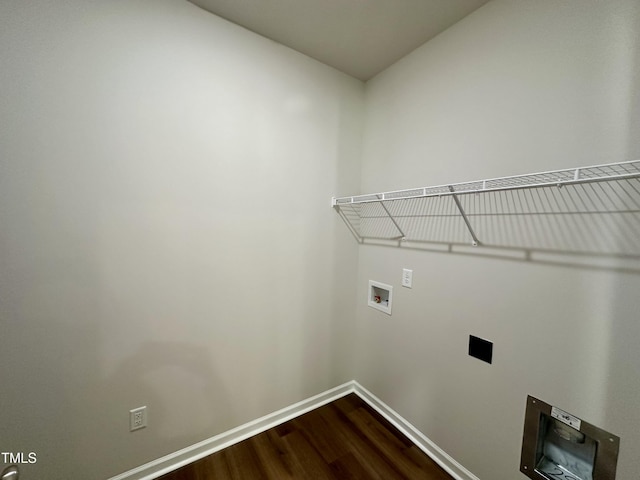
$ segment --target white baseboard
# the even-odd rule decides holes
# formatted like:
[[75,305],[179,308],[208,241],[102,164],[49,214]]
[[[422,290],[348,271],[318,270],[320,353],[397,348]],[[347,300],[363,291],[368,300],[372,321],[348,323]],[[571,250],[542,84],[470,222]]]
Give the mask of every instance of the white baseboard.
[[290,420],[351,393],[356,394],[397,428],[456,480],[480,480],[467,470],[391,408],[354,380],[235,428],[163,457],[113,477],[107,480],[152,480],[172,471]]
[[168,455],[108,479],[109,480],[152,480],[179,468],[276,426],[333,401],[355,391],[353,382],[348,382],[287,407],[235,428]]
[[379,413],[397,428],[415,444],[419,448],[431,458],[456,480],[480,480],[473,474],[440,448],[432,441],[405,419],[360,384],[356,380],[352,381],[354,392],[370,406]]

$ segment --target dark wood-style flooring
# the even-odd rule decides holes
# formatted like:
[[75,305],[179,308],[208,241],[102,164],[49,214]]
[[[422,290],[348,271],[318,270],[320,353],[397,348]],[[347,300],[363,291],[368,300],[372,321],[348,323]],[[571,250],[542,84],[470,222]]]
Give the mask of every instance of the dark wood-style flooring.
[[450,476],[385,419],[372,409],[355,394],[350,394],[335,401],[163,476],[158,480],[341,480],[345,479],[364,480],[453,480]]

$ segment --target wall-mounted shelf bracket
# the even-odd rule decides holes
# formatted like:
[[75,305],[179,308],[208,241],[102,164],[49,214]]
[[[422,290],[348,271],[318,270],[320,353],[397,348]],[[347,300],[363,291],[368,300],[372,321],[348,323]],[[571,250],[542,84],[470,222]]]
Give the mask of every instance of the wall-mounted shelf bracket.
[[[389,218],[400,234],[400,236],[393,239],[405,240],[406,239],[406,235],[398,224],[398,222],[394,219],[393,215],[389,212],[388,208],[384,205],[384,203],[381,198],[380,203],[380,204],[383,209],[388,216]],[[382,196],[379,197],[382,198]]]
[[473,240],[472,245],[477,247],[480,243],[470,223],[458,197],[453,186],[449,186],[449,189],[456,204],[456,206],[460,213]]

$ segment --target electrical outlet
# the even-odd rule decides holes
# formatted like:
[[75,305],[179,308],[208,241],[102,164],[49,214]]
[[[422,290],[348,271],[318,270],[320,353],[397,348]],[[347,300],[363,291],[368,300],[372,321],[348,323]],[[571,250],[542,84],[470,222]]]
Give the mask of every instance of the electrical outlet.
[[130,431],[138,430],[147,426],[147,406],[143,406],[135,409],[130,410]]
[[412,288],[412,270],[408,269],[403,269],[402,280],[402,286],[410,288]]

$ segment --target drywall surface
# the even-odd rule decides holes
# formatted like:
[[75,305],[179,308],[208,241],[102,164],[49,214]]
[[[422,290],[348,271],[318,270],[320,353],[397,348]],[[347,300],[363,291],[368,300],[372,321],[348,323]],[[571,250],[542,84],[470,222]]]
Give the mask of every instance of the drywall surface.
[[[640,325],[638,321],[640,276],[611,269],[582,268],[484,257],[471,247],[463,254],[363,245],[360,254],[355,378],[481,479],[508,480],[525,477],[518,471],[526,397],[529,393],[622,437],[617,479],[634,480],[640,470],[637,446],[640,441],[640,419],[637,408],[640,395]],[[635,1],[506,1],[494,0],[367,83],[361,193],[368,193],[627,160],[640,159],[639,118],[640,5]],[[366,306],[366,287],[369,279],[394,285],[393,316],[389,316]],[[494,341],[492,366],[467,355],[469,334]],[[402,268],[413,269],[413,289],[401,288]]]
[[[89,1],[85,0],[37,1],[0,3],[0,386],[0,452],[35,452],[36,463],[22,465],[22,478],[83,479],[110,477],[350,380],[348,322],[353,323],[358,251],[350,235],[328,204],[332,194],[359,188],[363,83],[218,18],[183,0]],[[130,434],[128,410],[147,405],[149,427]]]

